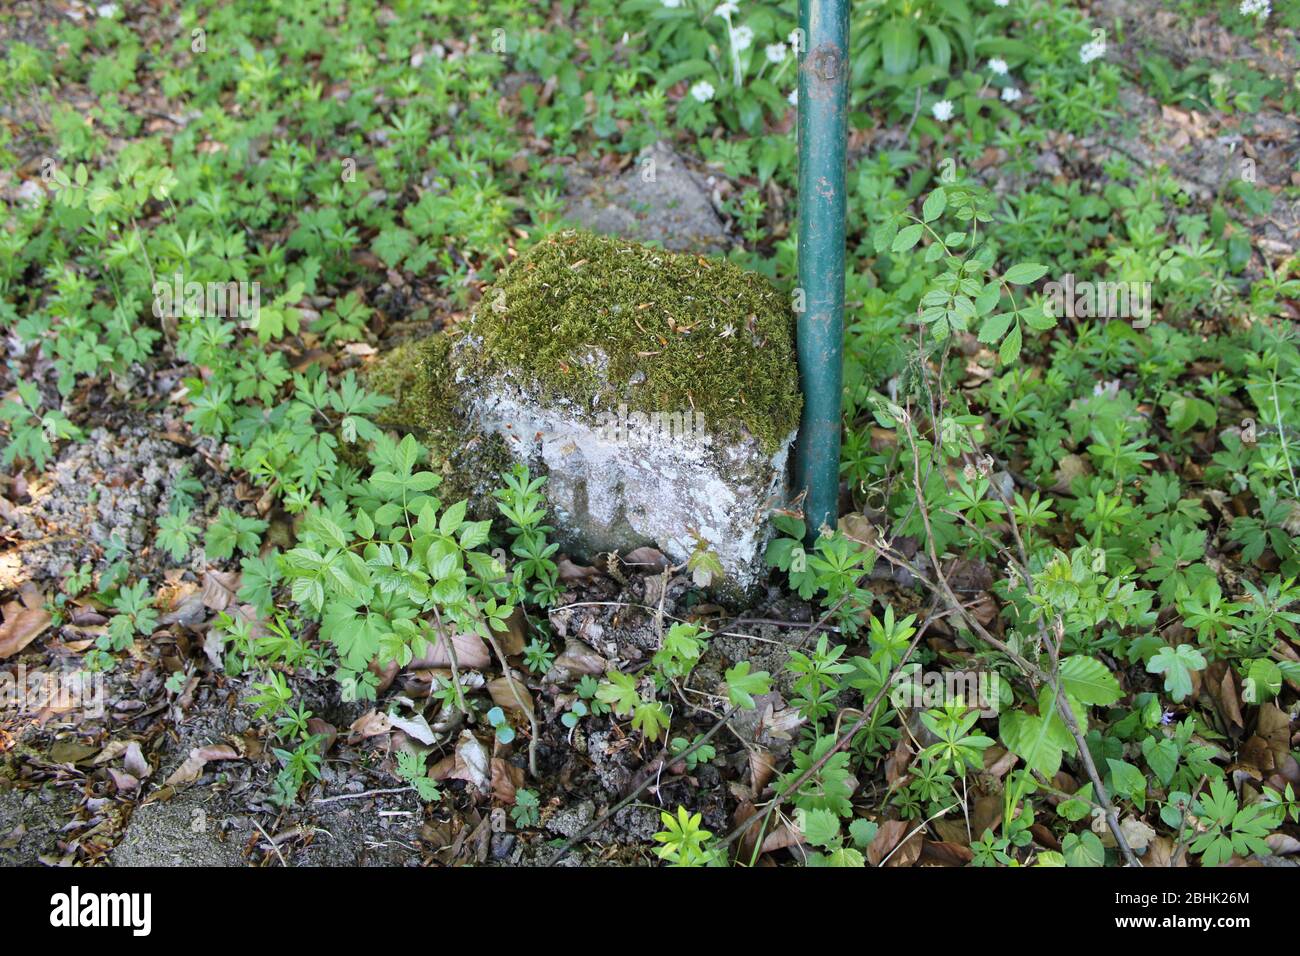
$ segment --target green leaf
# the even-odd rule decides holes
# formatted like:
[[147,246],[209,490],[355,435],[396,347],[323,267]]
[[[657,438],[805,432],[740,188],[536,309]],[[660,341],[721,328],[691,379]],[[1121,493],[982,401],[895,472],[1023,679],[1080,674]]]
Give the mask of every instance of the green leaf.
[[1003,312],[991,316],[983,322],[978,337],[979,342],[990,344],[1000,341],[1010,326],[1015,314],[1011,312]]
[[1243,683],[1243,700],[1248,703],[1257,704],[1271,699],[1277,695],[1281,689],[1283,678],[1281,669],[1273,660],[1261,658],[1250,661]]
[[1147,661],[1146,668],[1149,673],[1165,675],[1164,688],[1175,702],[1181,701],[1191,694],[1192,688],[1191,672],[1203,670],[1207,665],[1206,658],[1190,644],[1181,644],[1174,648],[1164,645]]
[[897,76],[910,72],[916,64],[919,46],[919,34],[910,20],[894,17],[884,24],[879,33],[883,69],[885,73]]
[[1111,772],[1113,787],[1117,793],[1127,796],[1141,809],[1145,801],[1146,789],[1146,780],[1140,769],[1133,765],[1123,761],[1107,758],[1107,763]]
[[1047,273],[1047,267],[1034,263],[1019,263],[1011,267],[1004,273],[1003,278],[1008,283],[1020,285],[1026,285],[1035,282]]
[[927,197],[923,204],[922,211],[923,220],[927,223],[931,222],[939,217],[945,209],[947,204],[946,193],[942,187],[937,187]]
[[399,227],[389,227],[380,232],[372,245],[372,252],[390,268],[395,268],[402,259],[415,247],[415,237],[408,231]]
[[1167,786],[1171,783],[1179,761],[1179,748],[1175,741],[1166,738],[1158,740],[1154,737],[1147,736],[1142,742],[1142,750],[1147,763],[1163,785]]
[[452,536],[460,527],[464,520],[467,508],[467,500],[462,500],[452,505],[445,510],[439,521],[439,530],[443,535]]
[[1063,818],[1073,822],[1077,822],[1089,816],[1092,808],[1092,784],[1088,783],[1069,799],[1062,801],[1057,807],[1057,813]]
[[1068,833],[1062,842],[1063,855],[1067,866],[1074,867],[1099,867],[1103,865],[1105,857],[1103,845],[1097,835],[1088,830],[1080,834]]
[[653,741],[658,739],[662,732],[667,730],[669,723],[669,718],[662,704],[657,701],[642,701],[635,706],[632,722],[633,729],[641,731],[647,739]]
[[1086,705],[1107,706],[1117,701],[1122,695],[1122,689],[1114,676],[1104,664],[1094,658],[1083,656],[1072,656],[1061,660],[1060,673],[1063,688],[1067,694]]
[[1016,710],[1003,714],[1000,719],[1000,733],[1005,745],[1025,761],[1027,769],[1036,770],[1049,778],[1058,773],[1064,752],[1074,753],[1076,749],[1075,740],[1058,712],[1054,695],[1049,687],[1044,687],[1039,696],[1039,716]]
[[840,839],[840,822],[837,815],[826,809],[813,809],[805,811],[800,811],[797,817],[799,829],[811,845],[827,848],[832,847]]
[[750,665],[748,661],[742,661],[726,671],[724,675],[728,698],[732,705],[748,711],[755,707],[754,696],[768,693],[771,688],[770,674],[764,670],[750,674]]
[[1011,330],[1002,343],[999,350],[1000,361],[1004,364],[1008,364],[1016,360],[1021,352],[1022,342],[1022,335],[1020,327],[1016,325]]
[[922,224],[912,224],[900,230],[892,244],[891,249],[892,253],[900,253],[911,249],[921,239],[924,229]]

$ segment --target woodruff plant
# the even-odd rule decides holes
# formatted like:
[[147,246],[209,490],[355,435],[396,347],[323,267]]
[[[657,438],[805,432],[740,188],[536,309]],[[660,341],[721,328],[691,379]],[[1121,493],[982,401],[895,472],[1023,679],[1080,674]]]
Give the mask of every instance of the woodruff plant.
[[399,442],[380,434],[369,457],[375,470],[344,502],[307,508],[297,546],[284,554],[281,561],[295,601],[305,614],[321,621],[321,636],[334,647],[338,660],[337,678],[358,696],[373,699],[378,679],[370,669],[371,662],[405,664],[438,640],[449,641],[452,630],[489,637],[504,630],[514,607],[509,598],[524,571],[517,569],[514,583],[499,560],[483,549],[489,542],[490,520],[467,521],[465,500],[445,506],[433,493],[442,480],[436,473],[417,469],[425,451],[409,434]]

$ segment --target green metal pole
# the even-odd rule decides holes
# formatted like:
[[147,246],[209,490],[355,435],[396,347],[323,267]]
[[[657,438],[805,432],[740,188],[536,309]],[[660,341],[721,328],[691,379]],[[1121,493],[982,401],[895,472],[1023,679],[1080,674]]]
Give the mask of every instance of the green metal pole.
[[804,305],[798,316],[797,351],[804,409],[795,451],[795,492],[807,491],[804,508],[810,535],[815,535],[823,524],[834,528],[837,520],[841,426],[843,314],[844,298],[846,137],[847,125],[849,0],[799,0],[800,24],[804,38],[798,83],[799,197],[798,276]]

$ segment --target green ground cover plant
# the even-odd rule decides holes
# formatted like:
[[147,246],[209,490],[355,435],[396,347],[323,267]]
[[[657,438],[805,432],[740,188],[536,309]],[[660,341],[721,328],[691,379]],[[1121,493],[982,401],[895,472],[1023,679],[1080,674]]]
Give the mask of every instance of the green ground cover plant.
[[[675,791],[641,857],[677,866],[915,862],[908,831],[942,832],[969,866],[1213,865],[1271,853],[1300,836],[1291,735],[1300,687],[1300,364],[1300,259],[1260,240],[1297,204],[1300,169],[1263,169],[1209,194],[1164,165],[1080,142],[1121,143],[1126,89],[1218,121],[1293,114],[1298,90],[1250,63],[1177,62],[1156,49],[1116,57],[1129,35],[1062,0],[860,0],[854,2],[841,524],[811,539],[797,500],[774,503],[766,562],[792,628],[778,663],[709,658],[744,623],[748,609],[709,610],[710,555],[633,574],[644,581],[690,580],[675,615],[646,602],[656,641],[636,662],[580,675],[558,691],[547,676],[573,660],[552,615],[583,600],[584,573],[558,552],[542,476],[499,458],[486,491],[460,475],[445,360],[461,324],[475,315],[481,368],[512,367],[550,394],[590,401],[594,382],[576,357],[598,337],[620,382],[620,354],[662,352],[628,403],[690,402],[712,424],[738,423],[771,448],[797,425],[800,399],[789,359],[797,294],[796,6],[791,1],[608,0],[463,4],[443,0],[196,0],[177,4],[178,24],[117,14],[49,23],[43,35],[10,42],[0,57],[0,165],[8,174],[0,231],[0,323],[7,343],[0,425],[6,495],[31,486],[116,417],[168,407],[238,493],[204,511],[204,483],[174,474],[148,537],[150,567],[118,540],[50,585],[57,622],[88,605],[106,622],[80,660],[95,673],[128,667],[158,629],[163,575],[239,574],[202,680],[239,682],[270,744],[277,806],[303,806],[329,758],[296,681],[327,679],[334,695],[405,720],[391,673],[441,653],[427,701],[526,771],[526,785],[490,788],[517,832],[541,831],[559,804],[546,752],[601,732],[693,780],[735,773],[736,725],[781,704],[792,715],[787,752],[712,803]],[[714,175],[733,244],[723,257],[658,252],[575,230],[564,215],[573,168],[622,169],[660,140]],[[410,738],[384,773],[433,808],[468,800],[459,782],[429,776],[451,748]],[[1294,9],[1168,2],[1248,43],[1296,26]],[[1048,285],[1071,281],[1147,288],[1148,316],[1056,308]],[[981,674],[985,698],[901,699],[900,682],[945,669]],[[177,276],[223,295],[196,308],[159,309],[159,288]],[[464,638],[482,643],[493,694],[457,663]],[[558,857],[583,845],[587,832],[549,847]]]

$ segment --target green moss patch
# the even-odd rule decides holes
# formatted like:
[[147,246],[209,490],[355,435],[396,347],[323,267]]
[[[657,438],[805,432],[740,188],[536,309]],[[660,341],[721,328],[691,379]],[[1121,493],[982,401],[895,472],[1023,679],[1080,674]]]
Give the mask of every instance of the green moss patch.
[[498,476],[510,466],[510,455],[499,435],[475,435],[459,410],[451,356],[451,338],[441,333],[413,342],[404,343],[386,352],[366,373],[366,386],[395,400],[374,418],[381,427],[410,432],[430,450],[430,467],[444,477],[439,493],[447,502],[467,498],[478,500],[497,484]]
[[401,428],[432,437],[444,432],[462,428],[464,424],[455,411],[455,396],[449,364],[450,340],[445,334],[434,334],[426,338],[400,345],[388,351],[366,372],[367,387],[395,399],[393,403],[375,417],[380,426]]
[[787,299],[765,278],[718,259],[668,252],[625,240],[569,231],[545,238],[512,263],[485,294],[454,360],[469,375],[506,373],[545,400],[563,398],[592,413],[626,407],[629,411],[675,413],[699,412],[710,432],[732,440],[746,430],[773,452],[798,423],[800,407],[792,321]]

